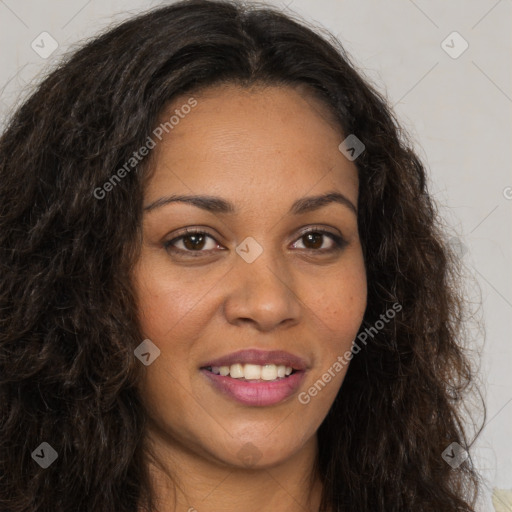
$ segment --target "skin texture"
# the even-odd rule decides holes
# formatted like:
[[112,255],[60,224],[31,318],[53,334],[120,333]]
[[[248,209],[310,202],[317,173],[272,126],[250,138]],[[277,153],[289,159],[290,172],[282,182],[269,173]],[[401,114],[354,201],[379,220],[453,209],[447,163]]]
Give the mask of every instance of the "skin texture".
[[[148,368],[142,391],[149,418],[147,436],[155,457],[150,465],[161,512],[177,510],[222,511],[318,510],[321,487],[313,472],[317,448],[316,431],[327,414],[342,384],[347,365],[307,404],[300,403],[296,394],[276,405],[265,407],[243,406],[215,390],[199,369],[207,361],[241,349],[284,350],[306,359],[309,368],[299,392],[309,389],[352,345],[366,308],[366,277],[356,215],[350,208],[335,202],[298,216],[287,213],[295,200],[334,191],[342,193],[357,209],[358,187],[357,168],[337,148],[344,137],[320,101],[301,89],[286,87],[254,87],[246,90],[231,84],[210,88],[194,96],[199,104],[172,129],[154,149],[155,169],[145,192],[145,206],[169,194],[205,194],[222,197],[236,205],[236,214],[210,213],[189,204],[175,202],[144,212],[142,253],[132,273],[143,333],[162,351],[160,355]],[[210,235],[196,249],[191,238],[174,241],[174,247],[190,252],[180,256],[165,248],[164,243],[184,234],[183,228],[201,228]],[[249,264],[234,250],[249,235],[264,249],[261,255]],[[311,240],[300,232],[307,227],[330,231],[345,238],[347,244],[338,251],[327,234]],[[248,468],[237,452],[251,442],[260,458]],[[186,102],[186,96],[174,100],[165,116]],[[177,492],[172,485],[167,475],[172,473]]]

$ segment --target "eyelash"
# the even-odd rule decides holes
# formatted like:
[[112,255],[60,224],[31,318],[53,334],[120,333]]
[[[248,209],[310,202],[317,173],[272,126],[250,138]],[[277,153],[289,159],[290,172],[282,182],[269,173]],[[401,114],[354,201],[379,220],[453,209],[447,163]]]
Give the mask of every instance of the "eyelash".
[[[200,234],[208,237],[216,241],[214,237],[207,232],[199,229],[191,228],[187,228],[184,233],[177,237],[176,237],[169,241],[164,242],[164,248],[168,251],[177,254],[185,255],[193,257],[199,257],[206,253],[210,252],[210,250],[198,250],[196,251],[179,249],[173,246],[174,243],[185,238],[190,235]],[[302,233],[297,240],[299,240],[309,234],[314,233],[325,235],[334,241],[334,247],[330,249],[302,249],[307,251],[311,251],[319,253],[330,253],[339,251],[347,245],[347,241],[342,237],[331,232],[322,229],[312,228]]]

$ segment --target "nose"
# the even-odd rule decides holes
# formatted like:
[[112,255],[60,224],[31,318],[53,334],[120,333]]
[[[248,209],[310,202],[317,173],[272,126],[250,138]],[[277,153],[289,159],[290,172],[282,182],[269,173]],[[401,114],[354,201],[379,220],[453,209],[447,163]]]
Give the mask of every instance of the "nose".
[[250,264],[242,258],[237,257],[232,270],[226,277],[229,281],[228,292],[224,304],[224,313],[229,323],[236,325],[241,325],[245,323],[252,323],[256,329],[263,332],[275,329],[286,323],[289,327],[298,323],[300,316],[302,303],[298,296],[294,284],[293,277],[284,264],[277,264],[276,260],[272,261],[270,253],[265,251],[254,261]]

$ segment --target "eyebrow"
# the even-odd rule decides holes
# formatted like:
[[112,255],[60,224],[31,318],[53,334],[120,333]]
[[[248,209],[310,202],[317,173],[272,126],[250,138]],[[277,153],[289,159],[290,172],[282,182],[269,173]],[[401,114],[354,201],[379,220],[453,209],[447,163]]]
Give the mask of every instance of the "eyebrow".
[[[144,211],[149,212],[166,205],[176,202],[187,203],[212,213],[229,214],[235,214],[237,210],[234,204],[220,197],[205,195],[170,195],[158,199],[144,207]],[[331,203],[338,203],[350,209],[353,213],[357,215],[357,209],[353,203],[344,195],[336,191],[332,191],[321,195],[305,197],[295,201],[291,207],[289,214],[298,215],[317,210]]]

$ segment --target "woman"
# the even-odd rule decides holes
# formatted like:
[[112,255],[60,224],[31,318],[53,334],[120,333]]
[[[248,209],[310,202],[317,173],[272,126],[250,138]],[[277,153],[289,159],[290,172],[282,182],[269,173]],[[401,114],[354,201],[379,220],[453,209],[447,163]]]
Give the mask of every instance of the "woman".
[[406,141],[383,98],[357,74],[338,42],[329,41],[274,9],[203,0],[192,0],[153,10],[125,22],[85,45],[52,72],[14,115],[0,141],[2,282],[1,287],[1,510],[6,511],[321,511],[473,511],[478,479],[466,452],[469,446],[460,414],[461,394],[473,376],[459,339],[464,308],[457,286],[457,268],[443,238],[422,165]]

